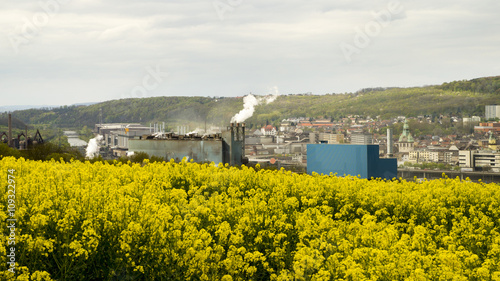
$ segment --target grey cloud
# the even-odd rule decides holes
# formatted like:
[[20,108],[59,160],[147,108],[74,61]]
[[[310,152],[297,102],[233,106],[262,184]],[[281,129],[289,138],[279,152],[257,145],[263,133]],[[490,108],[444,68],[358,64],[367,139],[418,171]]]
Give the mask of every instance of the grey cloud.
[[[35,1],[22,0],[0,5],[0,28],[3,38],[0,42],[0,86],[4,95],[17,96],[23,92],[23,98],[9,100],[9,104],[23,104],[28,96],[42,104],[47,97],[67,103],[107,100],[129,95],[130,91],[144,77],[144,68],[159,65],[171,74],[159,88],[147,95],[238,95],[265,92],[276,85],[282,93],[314,92],[318,94],[351,91],[370,86],[414,86],[477,77],[485,74],[498,76],[498,65],[494,62],[500,61],[498,29],[500,22],[496,13],[500,8],[499,2],[491,0],[477,2],[416,0],[400,1],[404,7],[403,13],[392,15],[390,23],[348,64],[338,46],[342,42],[352,43],[357,28],[361,28],[374,19],[372,13],[385,9],[390,1],[317,0],[313,1],[299,0],[282,1],[264,0],[244,0],[225,13],[224,20],[220,20],[211,0],[136,1],[128,0],[74,0],[60,9],[29,43],[22,45],[17,55],[12,51],[7,32],[23,24],[23,17],[30,17],[40,9]],[[227,4],[227,0],[216,0]],[[67,92],[76,93],[68,97]]]

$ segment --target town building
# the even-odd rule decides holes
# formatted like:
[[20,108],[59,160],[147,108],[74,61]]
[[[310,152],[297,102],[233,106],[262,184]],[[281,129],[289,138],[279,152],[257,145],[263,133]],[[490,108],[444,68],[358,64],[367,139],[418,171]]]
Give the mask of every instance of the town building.
[[292,122],[284,121],[286,122],[282,122],[279,127],[279,131],[282,132],[290,132],[294,126],[292,126]]
[[490,170],[494,172],[500,172],[500,152],[484,150],[464,150],[459,152],[459,163],[460,167],[465,168],[472,168],[475,170],[486,170],[486,171]]
[[496,140],[493,136],[493,134],[490,130],[490,137],[488,141],[488,147],[489,149],[494,151],[498,150],[498,148]]
[[478,116],[473,116],[471,117],[464,117],[463,120],[464,125],[467,124],[478,124],[481,120],[482,119]]
[[359,145],[373,144],[373,135],[371,134],[351,134],[351,144],[361,144]]
[[318,142],[322,143],[333,144],[339,144],[344,142],[344,135],[342,134],[324,133],[319,133],[319,135]]
[[275,127],[271,125],[268,125],[261,128],[261,133],[266,136],[275,136],[277,132],[276,127]]
[[486,105],[485,108],[485,119],[488,120],[493,120],[499,118],[500,120],[500,105]]
[[475,132],[479,132],[486,133],[491,131],[492,132],[500,132],[500,123],[496,122],[486,122],[484,123],[480,123],[479,126],[474,126],[474,130]]
[[405,122],[403,127],[403,131],[401,135],[397,144],[400,153],[403,152],[409,152],[414,150],[414,140],[410,132],[409,126],[407,121],[405,118]]

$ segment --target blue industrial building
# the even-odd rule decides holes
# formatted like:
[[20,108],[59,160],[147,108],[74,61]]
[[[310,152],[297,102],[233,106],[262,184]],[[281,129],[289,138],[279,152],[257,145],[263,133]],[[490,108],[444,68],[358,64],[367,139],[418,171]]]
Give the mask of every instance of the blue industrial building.
[[307,170],[308,174],[316,173],[328,175],[331,173],[341,176],[347,175],[356,176],[363,178],[376,178],[391,179],[397,177],[397,159],[393,158],[379,158],[379,145],[363,145],[341,144],[307,144]]

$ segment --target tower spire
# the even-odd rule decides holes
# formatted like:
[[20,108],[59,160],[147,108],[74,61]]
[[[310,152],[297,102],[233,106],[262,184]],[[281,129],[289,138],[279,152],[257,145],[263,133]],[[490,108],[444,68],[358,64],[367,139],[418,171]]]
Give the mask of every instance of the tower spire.
[[401,135],[400,136],[399,141],[402,142],[414,142],[414,140],[410,132],[409,126],[406,118],[405,121],[403,128],[403,131]]

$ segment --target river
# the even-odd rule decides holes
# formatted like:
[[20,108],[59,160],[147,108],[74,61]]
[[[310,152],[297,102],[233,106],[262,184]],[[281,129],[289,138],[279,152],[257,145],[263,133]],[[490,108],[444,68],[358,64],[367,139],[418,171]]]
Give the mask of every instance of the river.
[[79,136],[77,132],[73,131],[63,131],[64,135],[67,136],[68,140],[69,143],[71,147],[87,146],[87,142],[79,138]]

